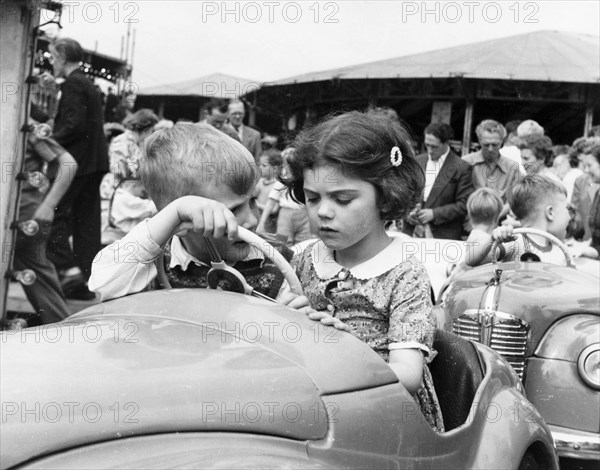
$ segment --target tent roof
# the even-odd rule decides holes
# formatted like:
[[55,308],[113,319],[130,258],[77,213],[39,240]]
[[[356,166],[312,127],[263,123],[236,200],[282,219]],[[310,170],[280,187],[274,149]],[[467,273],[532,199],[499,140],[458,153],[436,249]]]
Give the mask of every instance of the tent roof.
[[181,96],[201,96],[209,98],[225,98],[229,99],[236,98],[259,88],[261,84],[257,81],[232,76],[220,73],[215,73],[209,75],[186,81],[146,88],[139,91],[138,95],[157,95],[168,96],[172,95]]
[[277,81],[275,85],[321,81],[337,78],[347,79],[384,78],[442,78],[454,76],[462,76],[469,78],[508,79],[542,81],[600,83],[600,37],[596,36],[554,31],[540,31],[531,33],[480,42],[373,62],[295,76]]

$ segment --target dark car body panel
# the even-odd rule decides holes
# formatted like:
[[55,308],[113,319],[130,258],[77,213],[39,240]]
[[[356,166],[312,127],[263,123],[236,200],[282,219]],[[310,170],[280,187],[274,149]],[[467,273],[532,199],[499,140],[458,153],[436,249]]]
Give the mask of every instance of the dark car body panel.
[[535,409],[526,423],[512,419],[513,407],[532,408],[522,395],[518,379],[505,360],[483,345],[475,345],[486,371],[465,424],[451,431],[437,435],[428,425],[415,402],[386,363],[362,341],[347,333],[325,327],[292,310],[251,297],[214,291],[187,289],[144,293],[95,306],[58,324],[0,334],[3,416],[0,433],[1,468],[412,468],[481,468],[516,469],[527,449],[540,448],[540,456],[550,469],[558,468],[549,430]]

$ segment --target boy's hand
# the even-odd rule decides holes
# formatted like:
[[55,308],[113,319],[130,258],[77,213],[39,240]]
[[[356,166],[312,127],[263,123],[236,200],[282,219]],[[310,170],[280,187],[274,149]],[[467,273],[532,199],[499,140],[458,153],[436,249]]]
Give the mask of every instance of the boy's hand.
[[186,196],[175,200],[175,208],[180,221],[176,231],[189,230],[200,232],[206,237],[221,238],[225,236],[233,240],[237,238],[238,232],[238,225],[234,214],[223,204],[217,201],[197,196]]
[[492,235],[492,240],[502,243],[512,241],[516,239],[516,237],[513,233],[513,228],[510,224],[505,226],[500,226],[493,230]]

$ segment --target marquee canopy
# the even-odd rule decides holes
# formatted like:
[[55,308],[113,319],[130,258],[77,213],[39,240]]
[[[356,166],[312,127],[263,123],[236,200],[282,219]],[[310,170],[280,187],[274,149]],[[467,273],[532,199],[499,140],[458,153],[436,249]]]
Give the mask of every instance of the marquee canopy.
[[521,80],[585,83],[600,83],[600,37],[573,33],[554,31],[541,31],[502,38],[367,63],[299,75],[276,81],[273,85],[314,82],[335,79],[432,78],[444,78],[458,76],[470,78]]
[[228,75],[219,73],[209,75],[186,81],[146,88],[139,91],[139,95],[148,96],[200,96],[219,99],[236,99],[259,88],[261,83],[257,81]]

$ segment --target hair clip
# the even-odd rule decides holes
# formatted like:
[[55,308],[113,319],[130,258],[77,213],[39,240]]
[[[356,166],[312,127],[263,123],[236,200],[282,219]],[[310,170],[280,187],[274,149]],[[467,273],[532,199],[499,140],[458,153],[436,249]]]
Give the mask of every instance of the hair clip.
[[390,159],[391,163],[394,167],[399,167],[401,164],[403,160],[402,152],[398,146],[394,146],[391,151],[390,155]]

